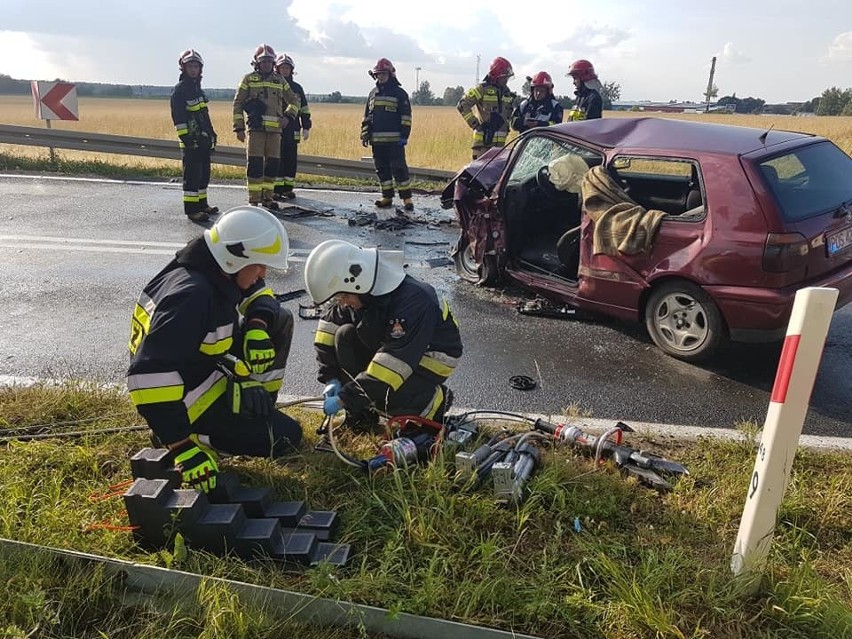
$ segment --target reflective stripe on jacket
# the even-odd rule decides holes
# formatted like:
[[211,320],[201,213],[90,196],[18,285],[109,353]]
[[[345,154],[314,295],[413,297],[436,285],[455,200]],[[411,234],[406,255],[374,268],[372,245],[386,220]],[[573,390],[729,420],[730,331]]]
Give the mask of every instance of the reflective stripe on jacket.
[[521,132],[533,127],[527,126],[526,122],[533,119],[536,123],[534,127],[555,125],[562,122],[564,115],[564,110],[559,101],[552,97],[546,97],[544,100],[538,101],[528,98],[523,100],[513,113],[512,120],[512,128],[517,131]]
[[412,111],[408,94],[399,84],[395,78],[391,77],[386,83],[377,85],[369,94],[362,123],[362,140],[367,135],[371,144],[397,144],[401,138],[409,139],[412,122]]
[[319,363],[319,381],[325,383],[335,378],[346,381],[338,364],[334,346],[334,335],[341,326],[354,323],[359,338],[374,354],[365,371],[360,372],[354,380],[345,384],[339,394],[347,410],[357,413],[371,403],[384,406],[387,393],[398,391],[408,378],[415,374],[438,384],[444,382],[455,370],[463,351],[458,325],[446,301],[438,297],[433,287],[407,275],[398,288],[386,295],[367,299],[367,306],[357,311],[334,305],[327,310],[320,321],[315,337],[315,346]]
[[287,122],[286,126],[282,127],[282,134],[285,138],[292,139],[298,142],[301,140],[301,130],[308,130],[312,127],[310,107],[309,106],[302,86],[298,83],[292,80],[288,80],[290,86],[299,101],[298,117]]
[[[236,92],[233,104],[233,122],[235,132],[247,129],[254,130],[263,130],[276,132],[280,130],[283,118],[296,119],[298,115],[301,102],[284,77],[274,72],[267,75],[261,75],[258,71],[245,75]],[[246,102],[255,99],[259,100],[265,106],[261,126],[246,126]]]
[[239,328],[239,314],[237,309],[242,293],[232,280],[220,271],[201,237],[190,243],[158,274],[144,287],[132,315],[129,348],[131,355],[127,384],[134,405],[163,443],[169,444],[185,438],[191,433],[191,425],[218,399],[226,392],[227,379],[217,366],[219,357],[230,351]]
[[215,135],[208,109],[208,101],[198,81],[182,75],[180,81],[173,89],[170,99],[171,116],[179,139],[181,148],[197,146],[201,132],[211,137]]
[[469,89],[457,104],[457,109],[469,126],[474,129],[472,147],[484,147],[484,137],[481,127],[486,126],[493,121],[491,113],[496,113],[502,121],[500,126],[494,129],[491,146],[505,146],[510,120],[514,106],[516,95],[507,88],[501,89],[489,81],[485,81]]

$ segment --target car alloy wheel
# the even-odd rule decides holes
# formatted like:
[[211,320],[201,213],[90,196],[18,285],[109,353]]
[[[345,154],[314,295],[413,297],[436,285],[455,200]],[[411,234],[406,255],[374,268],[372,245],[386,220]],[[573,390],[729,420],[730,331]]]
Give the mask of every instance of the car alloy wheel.
[[646,306],[646,327],[652,339],[659,348],[673,357],[686,361],[698,361],[709,357],[718,350],[726,338],[726,329],[720,313],[714,302],[705,291],[693,283],[684,281],[669,281],[652,290]]
[[474,283],[478,283],[480,279],[478,265],[475,259],[471,245],[465,241],[463,246],[455,253],[454,258],[457,273],[461,278]]

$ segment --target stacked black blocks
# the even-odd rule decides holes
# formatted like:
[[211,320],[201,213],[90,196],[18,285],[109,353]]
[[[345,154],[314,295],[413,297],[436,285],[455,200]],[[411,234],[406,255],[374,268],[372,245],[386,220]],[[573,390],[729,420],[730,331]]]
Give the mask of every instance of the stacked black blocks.
[[269,487],[243,487],[234,475],[223,473],[218,474],[217,488],[208,494],[195,490],[180,489],[181,478],[167,449],[144,448],[131,458],[131,469],[135,482],[124,495],[125,505],[138,542],[149,547],[162,547],[177,531],[182,534],[190,546],[218,554],[233,552],[245,559],[260,556],[311,565],[326,562],[341,566],[347,563],[351,548],[349,544],[336,544],[330,542],[340,520],[335,511],[308,511],[304,502],[274,502]]

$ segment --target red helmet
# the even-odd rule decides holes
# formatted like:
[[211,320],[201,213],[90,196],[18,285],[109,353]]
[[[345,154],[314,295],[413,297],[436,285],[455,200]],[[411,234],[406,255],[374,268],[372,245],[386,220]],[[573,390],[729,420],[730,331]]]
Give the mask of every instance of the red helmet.
[[511,63],[506,59],[502,57],[496,57],[492,62],[489,68],[488,75],[492,80],[495,80],[504,77],[510,78],[514,76],[514,74]]
[[255,64],[259,64],[263,60],[268,59],[274,62],[276,57],[276,54],[273,48],[269,45],[264,43],[258,46],[254,52],[253,61]]
[[192,49],[188,49],[180,54],[179,59],[179,67],[181,71],[185,71],[185,65],[190,62],[196,62],[203,67],[203,60],[201,55],[196,50]]
[[387,72],[391,75],[395,76],[395,68],[391,62],[391,61],[386,58],[379,58],[374,66],[369,72],[372,78],[376,73],[381,72]]
[[531,78],[530,84],[531,88],[540,87],[545,87],[552,90],[554,86],[551,76],[547,72],[541,71]]
[[275,62],[275,67],[277,68],[285,64],[289,65],[293,69],[295,69],[295,64],[293,60],[289,55],[282,53],[277,55]]
[[593,66],[592,63],[584,59],[579,59],[572,63],[568,71],[567,75],[584,82],[598,79]]

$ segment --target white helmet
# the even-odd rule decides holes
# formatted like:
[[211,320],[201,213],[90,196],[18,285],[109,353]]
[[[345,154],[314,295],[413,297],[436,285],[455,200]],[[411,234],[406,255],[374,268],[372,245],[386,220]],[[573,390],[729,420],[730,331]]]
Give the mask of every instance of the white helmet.
[[289,240],[285,228],[276,217],[264,209],[254,206],[239,206],[225,212],[210,229],[204,231],[205,242],[214,258],[222,270],[230,275],[249,265],[265,265],[269,267],[286,271],[288,267]]
[[395,290],[405,277],[403,251],[379,250],[375,248],[364,249],[342,240],[327,240],[315,247],[308,256],[304,271],[306,289],[316,304],[322,304],[338,293],[383,295]]

